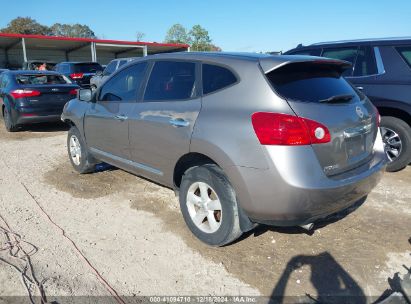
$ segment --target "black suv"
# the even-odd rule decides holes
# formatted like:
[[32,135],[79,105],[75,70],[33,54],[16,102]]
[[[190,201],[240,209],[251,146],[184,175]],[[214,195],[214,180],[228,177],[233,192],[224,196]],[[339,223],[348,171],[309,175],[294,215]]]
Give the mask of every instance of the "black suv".
[[396,39],[377,39],[318,43],[307,46],[300,45],[296,48],[285,52],[285,54],[318,56],[344,60],[352,62],[352,68],[345,71],[344,76],[361,91],[365,93],[378,109],[382,117],[381,122],[381,130],[386,149],[386,153],[390,161],[386,171],[397,171],[408,165],[411,161],[411,38],[400,38]]
[[90,79],[95,75],[97,71],[103,71],[103,67],[99,63],[95,62],[61,62],[55,66],[55,71],[66,76],[81,87],[90,87]]

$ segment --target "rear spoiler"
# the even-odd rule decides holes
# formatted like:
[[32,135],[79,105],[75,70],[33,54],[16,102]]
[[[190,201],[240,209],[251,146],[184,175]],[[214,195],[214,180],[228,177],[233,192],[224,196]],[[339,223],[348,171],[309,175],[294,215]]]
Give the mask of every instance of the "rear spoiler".
[[260,65],[264,73],[267,74],[275,70],[277,70],[285,66],[295,65],[302,64],[316,64],[324,66],[335,67],[335,69],[341,71],[341,74],[345,70],[351,68],[352,66],[351,62],[320,57],[308,56],[281,55],[281,56],[266,57],[260,59]]

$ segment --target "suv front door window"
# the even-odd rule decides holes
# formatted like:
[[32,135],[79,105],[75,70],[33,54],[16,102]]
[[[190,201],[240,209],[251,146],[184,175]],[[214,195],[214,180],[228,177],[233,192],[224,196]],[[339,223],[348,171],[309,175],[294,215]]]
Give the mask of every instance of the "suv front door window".
[[97,101],[91,105],[86,114],[85,121],[85,133],[88,140],[88,144],[95,153],[102,155],[102,157],[110,155],[119,157],[122,161],[130,158],[129,150],[128,129],[128,117],[132,114],[146,69],[147,63],[143,62],[138,64],[131,66],[117,74],[106,82],[97,93]]

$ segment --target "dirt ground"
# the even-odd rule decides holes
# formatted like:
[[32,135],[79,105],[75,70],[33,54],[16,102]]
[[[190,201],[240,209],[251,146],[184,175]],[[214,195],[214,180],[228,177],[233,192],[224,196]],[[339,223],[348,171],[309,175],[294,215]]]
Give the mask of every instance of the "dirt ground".
[[[382,181],[357,210],[345,216],[334,217],[327,222],[318,224],[313,232],[308,233],[299,228],[279,228],[260,226],[235,243],[222,248],[212,248],[202,244],[190,234],[183,221],[177,199],[172,191],[118,169],[102,166],[99,172],[80,176],[71,168],[66,151],[66,127],[59,125],[38,127],[11,134],[6,132],[1,123],[0,132],[0,214],[13,231],[38,250],[30,256],[34,277],[42,284],[48,300],[61,296],[107,296],[114,292],[121,296],[184,295],[229,295],[298,296],[304,301],[334,296],[353,295],[352,302],[365,303],[374,301],[390,288],[389,281],[395,273],[406,274],[405,266],[411,268],[411,166],[397,173],[386,173]],[[26,296],[27,292],[16,266],[23,267],[26,262],[10,256],[6,249],[0,252],[0,296]],[[33,294],[39,295],[38,290],[29,285]],[[7,225],[0,220],[0,229]]]

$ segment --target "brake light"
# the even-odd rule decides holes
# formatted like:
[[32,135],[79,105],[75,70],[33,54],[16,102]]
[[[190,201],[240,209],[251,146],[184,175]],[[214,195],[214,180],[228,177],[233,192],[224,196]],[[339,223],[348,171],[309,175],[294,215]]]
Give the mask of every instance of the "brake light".
[[74,73],[70,74],[70,77],[73,79],[79,79],[83,78],[84,74],[85,73]]
[[259,140],[262,145],[306,145],[324,143],[330,142],[331,138],[328,128],[318,122],[308,119],[286,114],[263,112],[257,112],[252,115],[252,124],[255,132]]
[[41,94],[41,92],[36,90],[22,89],[18,89],[13,91],[9,94],[11,95],[15,98],[22,98],[40,96]]
[[69,91],[69,95],[77,95],[77,89],[73,89]]

